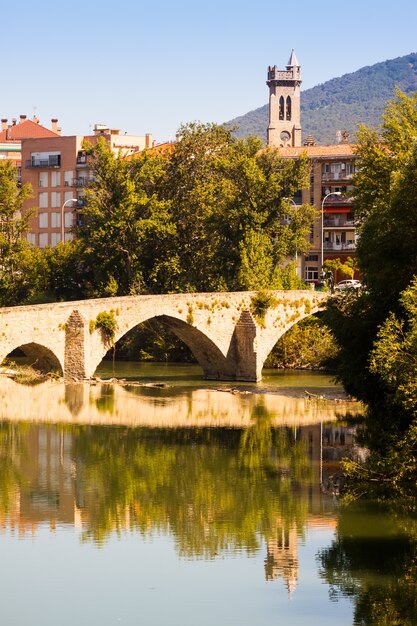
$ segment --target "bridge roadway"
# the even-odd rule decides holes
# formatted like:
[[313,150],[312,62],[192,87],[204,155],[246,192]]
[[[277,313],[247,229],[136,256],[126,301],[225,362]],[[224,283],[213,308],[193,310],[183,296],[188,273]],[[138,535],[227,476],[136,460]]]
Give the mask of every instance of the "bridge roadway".
[[[91,378],[100,362],[112,345],[138,324],[153,319],[161,321],[188,345],[203,370],[205,379],[253,381],[260,381],[263,364],[276,342],[290,327],[304,318],[320,310],[329,295],[308,290],[291,291],[270,291],[273,301],[262,316],[256,313],[258,292],[233,292],[129,296],[0,308],[0,364],[15,348],[20,348],[39,369],[57,372],[66,378],[78,380]],[[111,313],[116,321],[116,333],[111,340],[95,324],[99,313]]]

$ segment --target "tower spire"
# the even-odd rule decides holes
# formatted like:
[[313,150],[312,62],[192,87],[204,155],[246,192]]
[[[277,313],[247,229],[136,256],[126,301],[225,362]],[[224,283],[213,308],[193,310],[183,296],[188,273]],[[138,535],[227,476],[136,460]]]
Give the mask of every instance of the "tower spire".
[[300,67],[300,66],[295,52],[293,48],[289,59],[287,64],[287,68],[296,67]]

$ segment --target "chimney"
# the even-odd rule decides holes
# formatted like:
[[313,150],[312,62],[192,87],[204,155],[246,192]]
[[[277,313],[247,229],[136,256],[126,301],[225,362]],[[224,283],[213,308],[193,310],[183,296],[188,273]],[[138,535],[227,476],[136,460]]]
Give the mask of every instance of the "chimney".
[[25,121],[27,117],[26,115],[22,115],[21,113],[20,118],[20,123],[24,121],[24,119]]
[[145,133],[145,148],[147,149],[151,147],[151,136],[148,132],[146,135]]
[[17,121],[16,118],[12,118],[12,125],[15,126]]
[[53,133],[59,134],[58,131],[58,119],[56,118],[52,118],[51,121],[51,129]]
[[1,121],[1,130],[3,131],[7,130],[8,125],[7,124],[8,121],[7,118],[2,118]]

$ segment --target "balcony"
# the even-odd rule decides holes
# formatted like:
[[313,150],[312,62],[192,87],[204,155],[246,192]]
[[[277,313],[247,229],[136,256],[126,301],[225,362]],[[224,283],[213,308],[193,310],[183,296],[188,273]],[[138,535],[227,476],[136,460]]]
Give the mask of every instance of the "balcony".
[[76,163],[76,167],[79,168],[84,168],[88,166],[88,156],[84,154],[79,155],[77,156]]
[[344,170],[340,172],[323,172],[322,175],[322,181],[342,181],[351,180],[353,177],[353,173],[349,173],[348,174],[346,170]]
[[351,240],[349,240],[345,242],[333,242],[325,241],[324,244],[323,248],[324,250],[339,251],[352,251],[356,250],[356,245],[355,241]]
[[27,169],[32,168],[56,168],[60,167],[61,163],[61,159],[60,155],[52,155],[47,158],[37,158],[33,157],[25,162],[25,166]]
[[70,186],[77,187],[84,187],[94,180],[93,178],[81,177],[76,178],[72,179],[72,185]]
[[354,220],[348,220],[343,217],[339,217],[327,216],[325,214],[323,226],[326,228],[347,228],[351,229],[355,227],[355,223]]

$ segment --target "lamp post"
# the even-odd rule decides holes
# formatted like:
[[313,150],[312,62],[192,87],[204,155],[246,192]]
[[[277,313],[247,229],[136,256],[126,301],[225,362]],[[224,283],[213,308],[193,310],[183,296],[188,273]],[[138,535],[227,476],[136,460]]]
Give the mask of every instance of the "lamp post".
[[321,271],[323,271],[324,257],[324,206],[326,199],[330,196],[337,195],[335,196],[340,196],[343,194],[340,192],[331,192],[327,194],[326,194],[322,201],[321,206]]
[[64,202],[61,208],[61,239],[62,243],[65,243],[64,239],[65,235],[64,214],[65,216],[64,211],[67,204],[71,202],[77,202],[77,198],[70,198]]
[[[296,267],[295,272],[296,270],[296,274],[298,277],[298,269],[299,271],[298,262],[298,253],[297,246],[296,244],[294,259],[296,263]],[[298,206],[295,201],[291,198],[286,198],[286,199],[292,206],[296,207]]]

